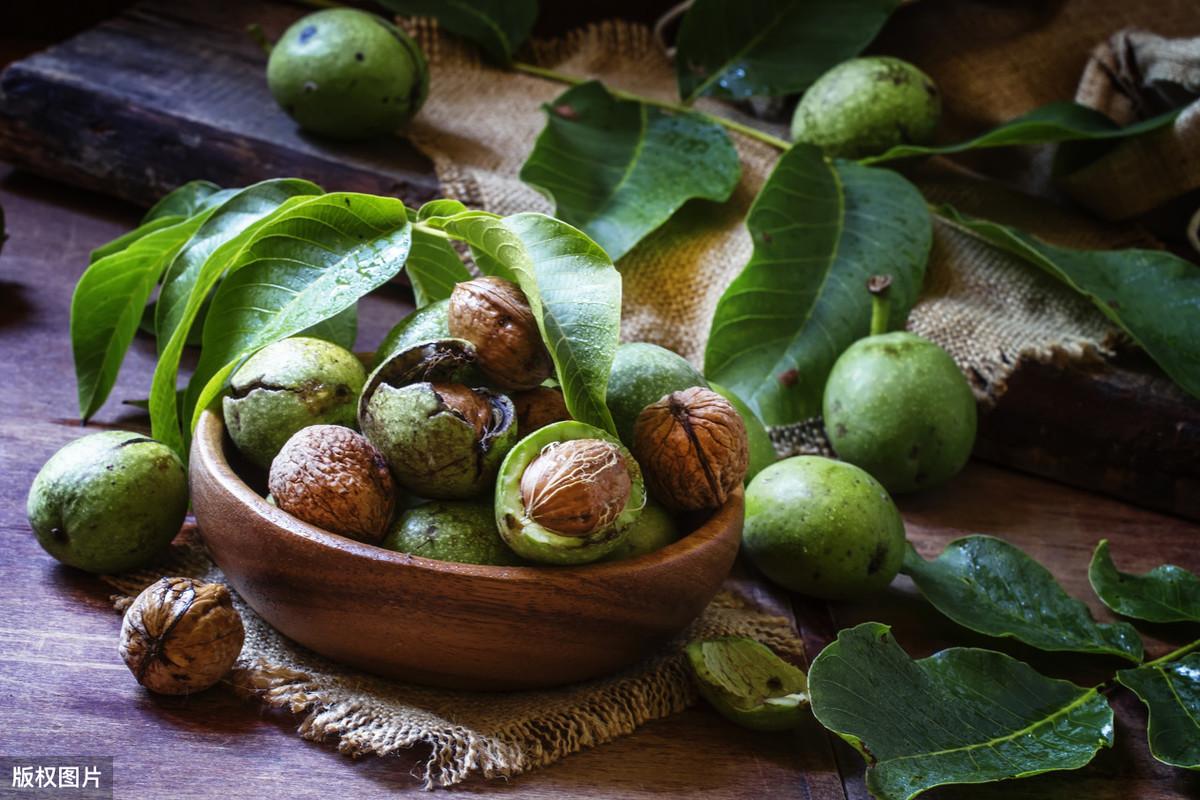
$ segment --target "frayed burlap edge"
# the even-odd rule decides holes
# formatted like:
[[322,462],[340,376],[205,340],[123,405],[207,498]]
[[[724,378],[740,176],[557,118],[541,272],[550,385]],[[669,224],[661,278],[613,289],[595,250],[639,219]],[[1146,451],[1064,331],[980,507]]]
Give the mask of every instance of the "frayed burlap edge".
[[[335,742],[339,752],[352,757],[389,755],[418,746],[429,747],[429,755],[417,765],[424,789],[453,786],[476,775],[486,778],[509,778],[628,734],[646,723],[681,711],[697,702],[682,650],[688,640],[733,635],[757,638],[794,662],[803,662],[803,646],[789,618],[765,610],[732,580],[691,627],[658,654],[617,675],[559,689],[534,692],[478,694],[410,686],[361,673],[332,663],[292,642],[270,627],[229,587],[246,627],[246,644],[227,682],[241,695],[301,716],[298,732],[306,740]],[[164,575],[184,576],[229,584],[207,554],[197,531],[188,527],[156,568],[103,578],[120,593],[113,597],[114,608],[123,612],[138,593]]]

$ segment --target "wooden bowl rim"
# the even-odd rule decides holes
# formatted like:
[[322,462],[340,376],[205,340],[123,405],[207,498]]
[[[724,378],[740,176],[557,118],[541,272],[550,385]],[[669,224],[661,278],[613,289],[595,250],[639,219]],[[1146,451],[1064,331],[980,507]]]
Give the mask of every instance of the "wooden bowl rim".
[[630,559],[612,562],[597,562],[573,566],[542,565],[532,566],[502,566],[469,564],[436,560],[390,550],[351,539],[325,530],[297,518],[269,503],[249,486],[232,468],[224,454],[224,423],[219,413],[207,408],[199,417],[192,444],[193,456],[221,488],[242,503],[248,511],[276,530],[300,537],[317,546],[358,558],[431,572],[465,577],[531,580],[544,580],[548,577],[567,578],[578,576],[598,577],[656,571],[665,564],[707,547],[712,542],[726,537],[735,526],[732,518],[743,511],[743,489],[739,487],[727,502],[698,527],[675,542],[654,552]]

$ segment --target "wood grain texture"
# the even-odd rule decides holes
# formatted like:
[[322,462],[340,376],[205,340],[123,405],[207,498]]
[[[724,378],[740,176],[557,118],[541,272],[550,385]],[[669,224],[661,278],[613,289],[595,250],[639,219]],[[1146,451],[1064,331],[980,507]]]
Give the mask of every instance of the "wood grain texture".
[[105,23],[9,66],[0,77],[0,158],[52,177],[146,205],[182,182],[203,177],[224,186],[239,186],[282,175],[308,178],[328,189],[399,196],[417,206],[439,192],[428,161],[400,137],[347,145],[304,135],[273,101],[264,80],[266,56],[245,30],[250,23],[260,24],[273,40],[305,9],[284,3],[164,3],[140,5]]

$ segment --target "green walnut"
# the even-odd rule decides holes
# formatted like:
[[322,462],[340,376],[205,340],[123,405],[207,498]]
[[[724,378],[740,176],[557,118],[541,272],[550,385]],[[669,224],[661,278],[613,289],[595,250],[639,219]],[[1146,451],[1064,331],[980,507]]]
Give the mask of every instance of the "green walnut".
[[494,510],[490,503],[463,501],[433,501],[409,510],[401,515],[381,544],[385,548],[421,557],[443,561],[484,565],[513,566],[523,563],[500,537],[496,526]]
[[807,90],[795,110],[791,130],[792,140],[820,146],[829,156],[853,159],[879,154],[899,144],[927,144],[932,138],[941,113],[940,97],[936,84],[923,72],[911,64],[893,57],[874,56],[851,59],[826,72]]
[[618,434],[627,447],[634,444],[634,431],[638,417],[645,408],[670,393],[694,387],[708,387],[706,380],[689,362],[672,351],[650,343],[636,342],[620,345],[616,352],[607,387],[606,402],[616,425]]
[[754,640],[742,637],[726,637],[690,643],[685,650],[695,683],[702,696],[723,716],[737,724],[750,729],[766,731],[779,731],[795,728],[803,721],[809,704],[807,678],[803,671],[780,658],[766,646]]
[[354,427],[358,397],[366,378],[364,367],[354,354],[336,344],[309,337],[293,337],[268,345],[253,355],[234,373],[223,406],[225,425],[239,452],[256,465],[267,468],[289,438],[303,428],[321,423]]
[[189,503],[185,468],[173,451],[165,445],[138,433],[112,431],[89,435],[64,446],[41,468],[30,489],[27,502],[28,519],[38,541],[49,554],[63,563],[94,573],[120,572],[143,566],[164,550],[180,529]]
[[267,66],[267,81],[273,97],[302,128],[313,133],[339,139],[362,139],[389,133],[406,125],[424,103],[430,86],[427,62],[418,45],[395,25],[376,15],[348,8],[318,11],[295,22],[273,47]]
[[385,360],[397,353],[421,343],[449,338],[448,317],[449,300],[445,299],[428,304],[412,312],[391,329],[378,346],[375,353],[377,363]]
[[872,282],[877,309],[872,335],[853,344],[836,361],[824,389],[823,412],[826,433],[838,457],[867,471],[894,494],[938,486],[959,472],[968,461],[976,437],[977,415],[974,395],[961,370],[942,348],[919,336],[905,332],[882,333],[886,310],[887,281]]
[[617,561],[631,559],[655,552],[679,540],[679,530],[672,515],[659,504],[648,500],[637,520],[630,526],[622,543],[602,560],[607,561]]
[[764,470],[747,486],[743,545],[752,562],[771,580],[793,591],[826,599],[858,598],[887,586],[899,571],[905,550],[905,533],[902,518],[884,487],[863,470],[851,464],[815,456],[798,456],[777,462]]
[[753,410],[734,393],[714,383],[708,384],[712,390],[726,399],[742,417],[745,426],[749,451],[749,461],[744,481],[748,482],[763,469],[778,460],[778,454],[765,427]]
[[479,496],[490,488],[500,463],[517,439],[516,413],[508,397],[485,388],[472,388],[461,382],[474,361],[474,349],[468,342],[450,339],[421,344],[398,353],[379,366],[369,379],[359,402],[359,422],[364,435],[383,453],[398,483],[413,494],[431,499],[467,499]]
[[601,559],[618,549],[647,502],[641,471],[630,452],[612,434],[584,423],[564,420],[542,428],[521,440],[509,453],[501,467],[495,490],[495,519],[501,535],[510,548],[526,560],[550,564],[583,564]]

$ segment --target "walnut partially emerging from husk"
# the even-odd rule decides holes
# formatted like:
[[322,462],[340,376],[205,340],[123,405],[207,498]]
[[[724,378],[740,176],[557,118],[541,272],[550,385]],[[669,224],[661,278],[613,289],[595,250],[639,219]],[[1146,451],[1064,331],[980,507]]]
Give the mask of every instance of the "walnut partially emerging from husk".
[[540,332],[526,296],[516,284],[497,277],[483,277],[456,285],[449,300],[448,325],[451,336],[468,341],[475,347],[478,365],[490,381],[501,388],[514,390],[531,389],[538,386],[553,373],[553,363],[543,343]]
[[613,523],[625,508],[630,498],[632,483],[624,457],[613,443],[595,439],[580,439],[549,444],[525,469],[520,482],[521,497],[527,514],[540,525],[556,533],[566,536],[586,536]]
[[244,625],[232,602],[228,589],[223,584],[205,583],[189,578],[176,577],[161,579],[143,591],[126,611],[121,630],[119,653],[140,684],[157,693],[177,695],[201,691],[215,684],[230,670],[241,651],[244,639]]
[[746,429],[741,416],[726,399],[706,388],[695,387],[668,394],[642,411],[636,422],[633,451],[642,467],[652,494],[665,505],[676,510],[714,509],[720,507],[744,480],[749,458]]
[[446,407],[455,413],[475,429],[477,437],[482,437],[493,420],[493,407],[488,398],[462,384],[444,383],[431,383],[432,390],[439,396]]
[[571,419],[561,388],[537,387],[532,389],[513,393],[510,397],[515,407],[518,423],[518,436],[523,437],[552,423]]
[[269,490],[279,508],[313,525],[357,540],[376,543],[385,536],[395,507],[395,486],[386,461],[380,451],[362,435],[348,428],[334,425],[317,425],[302,429],[289,439],[272,463],[268,483]]

